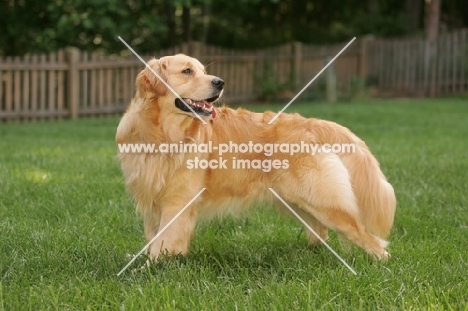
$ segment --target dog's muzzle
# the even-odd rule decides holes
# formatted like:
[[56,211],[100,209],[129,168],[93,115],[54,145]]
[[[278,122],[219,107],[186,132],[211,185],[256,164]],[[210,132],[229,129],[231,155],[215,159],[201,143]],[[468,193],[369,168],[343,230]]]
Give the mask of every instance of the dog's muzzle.
[[212,87],[215,89],[212,97],[204,99],[199,100],[188,98],[175,98],[175,106],[179,109],[185,112],[194,112],[201,116],[210,116],[215,119],[216,115],[216,111],[213,106],[216,101],[220,98],[223,92],[224,82],[221,78],[215,77],[211,82]]
[[175,98],[175,106],[179,109],[186,112],[194,112],[202,116],[212,116],[213,118],[217,115],[213,105],[219,98],[219,95],[202,100],[196,100],[188,98]]

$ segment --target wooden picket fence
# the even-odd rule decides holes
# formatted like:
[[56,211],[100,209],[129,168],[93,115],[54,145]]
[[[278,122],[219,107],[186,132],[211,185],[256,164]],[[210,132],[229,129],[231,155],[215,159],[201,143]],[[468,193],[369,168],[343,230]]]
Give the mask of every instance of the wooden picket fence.
[[[91,115],[117,114],[125,110],[135,92],[135,77],[145,66],[133,54],[126,57],[106,56],[94,53],[81,52],[73,47],[46,55],[38,55],[0,59],[0,120],[23,120],[50,119]],[[146,62],[153,57],[182,53],[192,55],[206,64],[209,73],[223,78],[226,82],[226,88],[223,98],[225,103],[255,101],[262,96],[264,88],[283,88],[279,96],[290,98],[318,72],[324,65],[325,58],[337,53],[344,45],[321,47],[308,46],[298,43],[289,44],[264,50],[240,51],[230,50],[209,46],[194,43],[158,52],[151,56],[141,56]],[[355,45],[349,48],[336,62],[336,74],[340,83],[347,83],[358,71],[359,46]],[[269,85],[262,85],[269,78]]]
[[391,40],[373,40],[368,42],[367,53],[367,67],[366,78],[374,81],[380,92],[388,96],[415,96],[420,97],[449,96],[468,92],[468,29],[463,29],[452,33],[441,35],[436,42],[429,42],[421,39]]
[[70,48],[46,55],[6,58],[0,64],[0,101],[1,105],[0,114],[0,119],[10,120],[15,119],[47,119],[67,117],[75,117],[83,115],[95,115],[122,112],[131,97],[136,74],[142,67],[141,61],[133,59],[119,59],[96,54],[81,52],[74,48]]
[[[121,114],[134,95],[136,75],[145,67],[133,54],[125,57],[113,55],[109,56],[79,51],[73,47],[50,54],[0,58],[0,120],[24,120],[73,118],[89,115]],[[367,37],[355,41],[327,70],[335,78],[339,90],[347,90],[356,79],[367,82],[382,96],[434,96],[464,93],[468,92],[468,31],[464,29],[453,33],[443,35],[435,42],[430,43],[420,39],[404,40],[384,40]],[[318,46],[302,44],[297,42],[262,50],[229,50],[195,43],[157,52],[150,56],[142,56],[146,61],[153,57],[182,53],[191,55],[201,60],[206,66],[209,73],[221,77],[226,81],[225,102],[257,101],[263,96],[273,96],[285,101],[306,85],[345,44]],[[325,83],[322,76],[302,96],[312,98]]]

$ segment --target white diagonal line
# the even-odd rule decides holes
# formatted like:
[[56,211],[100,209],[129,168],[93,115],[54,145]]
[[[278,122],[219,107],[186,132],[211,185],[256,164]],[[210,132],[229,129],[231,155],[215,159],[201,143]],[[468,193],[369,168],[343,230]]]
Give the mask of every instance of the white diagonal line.
[[285,201],[271,188],[268,189],[288,208],[299,220],[304,226],[308,229],[326,246],[343,264],[355,275],[357,275],[356,271],[349,266],[329,245],[305,222]]
[[185,207],[180,210],[159,232],[148,242],[140,252],[136,254],[133,258],[116,276],[120,276],[137,258],[155,241],[172,223],[190,206],[202,193],[207,188],[202,188],[195,196],[195,197],[188,202]]
[[295,101],[303,92],[306,89],[313,83],[318,76],[332,64],[335,60],[356,38],[357,37],[354,37],[331,61],[318,73],[308,83],[308,84],[303,87],[296,95],[296,96],[289,101],[280,112],[277,113],[274,118],[269,121],[268,124],[272,124],[288,107],[291,103]]
[[204,125],[208,124],[202,119],[200,115],[193,110],[185,101],[184,99],[180,97],[176,91],[171,87],[160,77],[158,73],[151,68],[134,50],[119,36],[118,35],[118,39],[136,56],[142,63],[144,63],[147,68],[165,85],[177,98],[181,100],[194,115],[203,122]]

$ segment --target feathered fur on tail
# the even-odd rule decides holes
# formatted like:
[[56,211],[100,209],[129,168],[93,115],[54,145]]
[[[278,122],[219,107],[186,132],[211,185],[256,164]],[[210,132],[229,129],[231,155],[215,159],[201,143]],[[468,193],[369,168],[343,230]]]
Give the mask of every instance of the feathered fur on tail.
[[348,154],[342,156],[342,160],[350,174],[353,190],[355,194],[360,211],[362,221],[368,231],[384,239],[388,236],[393,224],[396,205],[396,200],[393,188],[387,181],[381,170],[378,162],[368,149],[363,141],[362,144],[356,145],[356,152]]

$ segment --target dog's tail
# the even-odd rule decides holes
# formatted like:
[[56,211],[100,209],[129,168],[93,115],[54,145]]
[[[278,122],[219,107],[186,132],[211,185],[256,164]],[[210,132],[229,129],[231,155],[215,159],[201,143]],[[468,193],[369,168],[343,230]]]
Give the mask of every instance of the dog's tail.
[[357,200],[361,215],[361,220],[368,231],[384,239],[388,236],[393,224],[396,205],[396,200],[393,187],[388,182],[381,170],[378,162],[368,149],[364,142],[360,144],[356,144],[356,149],[354,153],[350,153],[344,154],[341,158],[343,162],[350,174],[352,186]]

